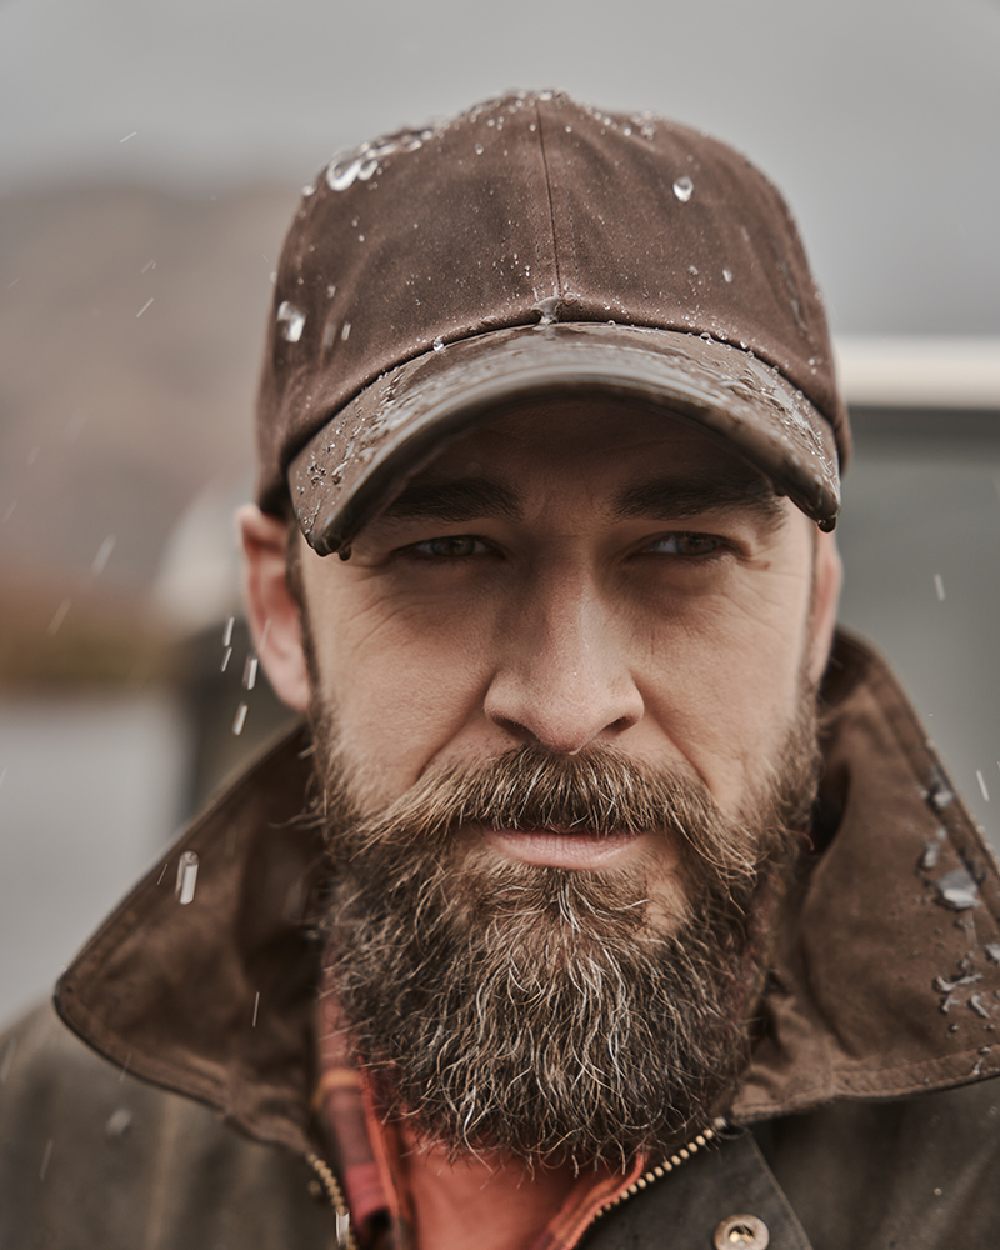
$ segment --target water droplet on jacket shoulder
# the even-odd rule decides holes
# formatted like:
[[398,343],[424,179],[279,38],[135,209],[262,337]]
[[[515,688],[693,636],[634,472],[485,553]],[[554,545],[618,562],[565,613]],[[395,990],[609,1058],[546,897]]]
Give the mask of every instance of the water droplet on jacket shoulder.
[[989,1019],[991,1014],[988,1007],[984,1004],[981,993],[974,993],[969,996],[968,1004],[969,1008],[976,1014],[982,1018]]
[[199,858],[196,852],[190,851],[182,851],[179,857],[175,886],[175,892],[178,902],[182,905],[189,905],[195,896],[199,864]]
[[279,304],[276,317],[281,335],[287,342],[298,342],[301,338],[306,318],[304,313],[287,299]]
[[983,947],[987,956],[993,963],[1000,964],[1000,943],[988,943]]
[[476,155],[478,156],[483,154],[485,149],[482,144],[477,142],[474,146],[474,150]]
[[960,867],[945,874],[935,882],[939,902],[944,906],[956,911],[968,910],[979,905],[978,887],[975,881],[964,867]]
[[682,202],[686,202],[690,200],[693,192],[693,183],[691,178],[687,175],[682,175],[673,182],[673,191],[677,199]]

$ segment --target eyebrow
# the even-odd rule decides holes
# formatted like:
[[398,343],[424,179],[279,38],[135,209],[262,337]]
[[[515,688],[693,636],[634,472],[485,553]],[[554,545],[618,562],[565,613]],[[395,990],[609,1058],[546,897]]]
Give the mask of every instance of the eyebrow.
[[[764,478],[722,477],[661,477],[631,484],[615,496],[610,513],[617,518],[682,519],[713,512],[749,511],[770,528],[778,525],[783,517],[781,501]],[[480,476],[434,482],[410,481],[381,514],[383,518],[393,520],[428,519],[458,523],[493,517],[516,521],[522,518],[523,511],[516,492],[496,479]]]

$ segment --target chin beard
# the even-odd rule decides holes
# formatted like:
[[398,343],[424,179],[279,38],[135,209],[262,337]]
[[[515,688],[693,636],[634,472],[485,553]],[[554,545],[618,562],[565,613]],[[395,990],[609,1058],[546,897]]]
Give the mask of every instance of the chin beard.
[[[814,697],[809,693],[777,759],[781,767],[766,770],[738,820],[726,820],[699,779],[645,766],[607,749],[565,758],[526,746],[482,764],[426,775],[397,802],[362,810],[363,781],[346,764],[330,720],[313,716],[318,770],[313,816],[322,823],[331,862],[324,918],[327,939],[324,986],[333,996],[360,1063],[368,1069],[382,1116],[407,1120],[415,1137],[443,1147],[452,1159],[464,1152],[495,1154],[545,1166],[598,1163],[624,1168],[635,1153],[664,1154],[709,1125],[725,1104],[749,1056],[755,1012],[768,963],[770,920],[806,827],[818,774]],[[680,869],[666,908],[651,863],[610,871],[571,870],[512,863],[468,846],[460,833],[468,825],[514,829],[583,827],[596,832],[651,831],[680,851]]]

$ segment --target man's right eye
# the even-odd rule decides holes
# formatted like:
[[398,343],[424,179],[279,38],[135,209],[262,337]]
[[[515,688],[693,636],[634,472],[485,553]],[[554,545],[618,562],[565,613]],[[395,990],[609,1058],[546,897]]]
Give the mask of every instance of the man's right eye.
[[489,553],[490,549],[482,539],[468,535],[455,535],[432,538],[412,544],[402,549],[401,553],[419,560],[436,561],[465,559]]

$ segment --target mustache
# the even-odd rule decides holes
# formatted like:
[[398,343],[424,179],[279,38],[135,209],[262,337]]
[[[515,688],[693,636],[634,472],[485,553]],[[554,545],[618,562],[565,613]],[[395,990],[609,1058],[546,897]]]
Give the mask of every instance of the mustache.
[[[609,748],[596,748],[576,756],[562,756],[526,744],[479,764],[453,764],[425,772],[411,788],[380,810],[366,814],[356,810],[326,811],[320,816],[327,828],[349,830],[348,847],[335,835],[330,849],[359,861],[376,852],[385,864],[386,853],[444,850],[463,826],[519,831],[585,832],[599,836],[647,833],[669,838],[688,852],[687,857],[725,879],[744,879],[754,876],[761,865],[761,838],[751,822],[726,818],[701,778],[675,768],[656,768]],[[356,787],[343,786],[343,764],[334,756],[322,791],[328,803]]]

